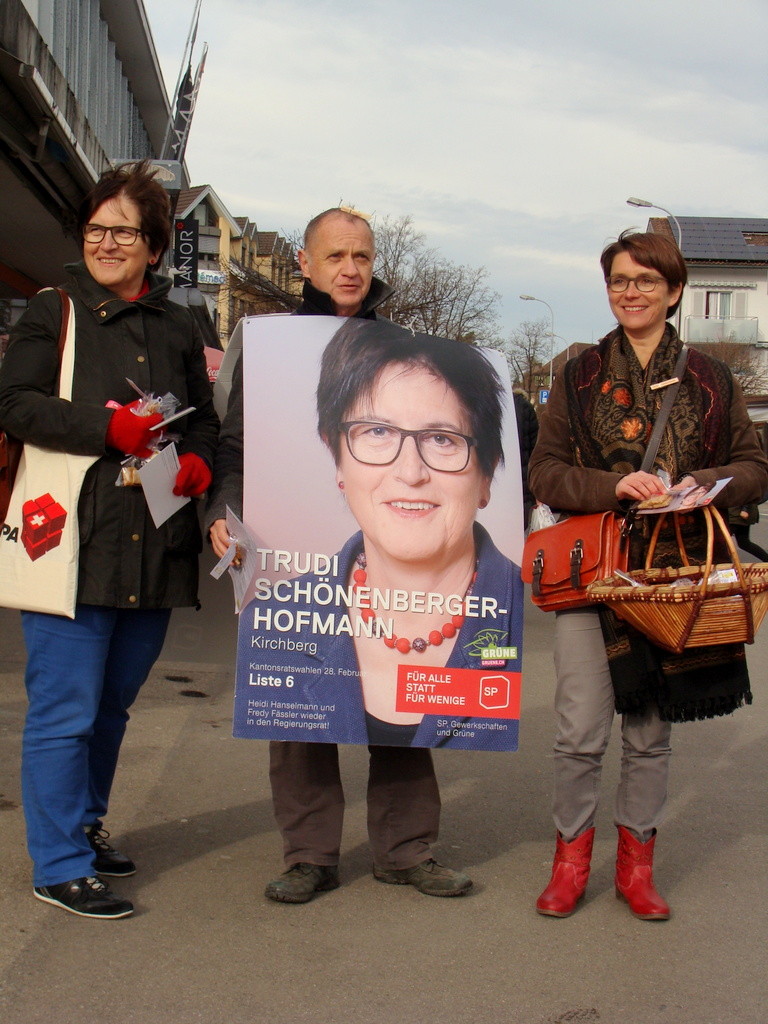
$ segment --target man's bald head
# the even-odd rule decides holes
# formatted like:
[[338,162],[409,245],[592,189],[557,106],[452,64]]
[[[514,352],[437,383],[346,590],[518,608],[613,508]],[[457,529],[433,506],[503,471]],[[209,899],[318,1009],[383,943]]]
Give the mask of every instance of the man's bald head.
[[304,248],[298,251],[299,264],[303,275],[314,287],[330,296],[335,314],[339,316],[353,316],[359,312],[371,286],[375,253],[375,245],[373,233],[367,221],[362,217],[337,208],[325,211],[311,220],[305,231]]
[[367,228],[371,242],[375,246],[375,239],[373,231],[367,219],[362,216],[347,209],[334,207],[326,210],[312,218],[306,226],[303,237],[303,245],[304,251],[311,246],[313,237],[320,226],[329,219],[336,219],[345,220],[354,225],[361,225]]

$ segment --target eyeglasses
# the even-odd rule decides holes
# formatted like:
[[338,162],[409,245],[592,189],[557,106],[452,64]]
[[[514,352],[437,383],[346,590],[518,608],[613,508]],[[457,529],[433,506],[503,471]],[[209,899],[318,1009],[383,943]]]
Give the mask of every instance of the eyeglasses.
[[642,275],[634,278],[630,278],[623,276],[618,276],[607,278],[606,281],[608,289],[613,292],[624,292],[632,282],[640,292],[648,293],[654,291],[659,284],[664,282],[665,278]]
[[355,460],[363,464],[383,466],[392,464],[399,456],[406,438],[413,437],[421,459],[431,470],[454,473],[463,471],[468,464],[472,447],[478,445],[475,438],[456,432],[436,429],[406,430],[387,424],[369,421],[350,421],[339,424],[345,434],[349,452]]
[[117,244],[123,246],[130,246],[134,244],[139,236],[145,234],[139,229],[128,226],[119,226],[107,227],[93,223],[84,225],[83,236],[85,241],[96,244],[102,242],[107,232],[111,234],[113,241]]

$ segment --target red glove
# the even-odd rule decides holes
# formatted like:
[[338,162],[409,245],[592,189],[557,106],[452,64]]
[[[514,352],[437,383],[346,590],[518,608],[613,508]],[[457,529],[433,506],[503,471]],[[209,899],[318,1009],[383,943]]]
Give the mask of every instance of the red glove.
[[106,442],[108,446],[118,449],[128,455],[132,455],[142,458],[148,458],[153,452],[147,447],[152,439],[157,437],[157,432],[152,432],[151,427],[161,422],[164,418],[160,412],[144,416],[138,415],[133,411],[138,404],[140,400],[136,400],[128,405],[119,408],[113,413],[107,428],[106,437]]
[[201,495],[207,490],[211,482],[212,476],[211,471],[203,459],[193,453],[184,453],[179,456],[180,467],[173,490],[174,495],[194,497]]

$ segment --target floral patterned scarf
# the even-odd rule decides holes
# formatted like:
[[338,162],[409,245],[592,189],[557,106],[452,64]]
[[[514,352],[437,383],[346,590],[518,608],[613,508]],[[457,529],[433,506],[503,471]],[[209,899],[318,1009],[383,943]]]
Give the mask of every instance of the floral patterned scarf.
[[[570,419],[574,433],[577,464],[625,473],[639,470],[652,429],[663,399],[664,389],[653,389],[652,385],[672,377],[682,344],[671,324],[666,326],[664,335],[647,367],[643,369],[620,327],[616,329],[582,357],[569,365],[568,394]],[[721,429],[727,421],[733,387],[730,373],[724,365],[691,349],[685,376],[682,382],[654,463],[655,468],[665,468],[673,482],[692,471],[724,464],[729,458],[729,439]]]

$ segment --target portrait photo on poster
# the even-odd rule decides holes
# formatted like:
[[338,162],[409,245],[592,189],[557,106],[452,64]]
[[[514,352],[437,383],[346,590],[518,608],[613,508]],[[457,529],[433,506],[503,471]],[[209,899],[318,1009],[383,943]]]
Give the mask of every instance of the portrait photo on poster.
[[257,542],[256,570],[240,614],[234,733],[247,738],[515,750],[518,742],[523,595],[518,566],[523,540],[522,488],[514,406],[504,357],[464,343],[417,334],[388,322],[328,317],[251,318],[243,323],[244,458],[244,520]]

